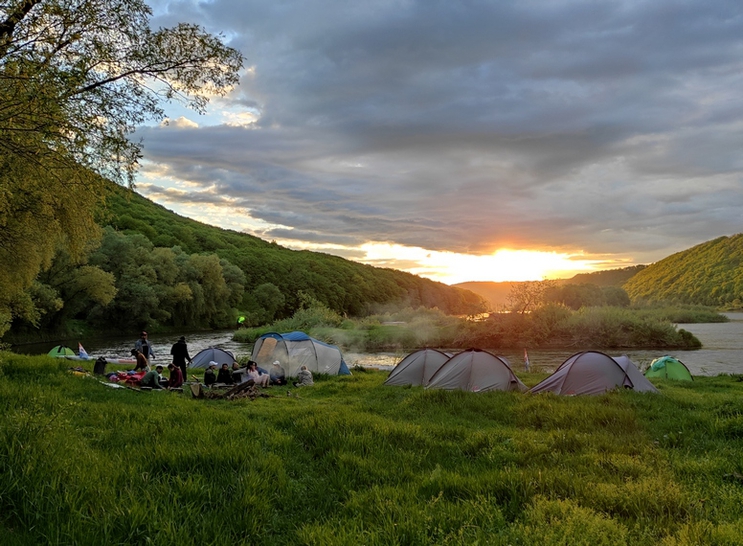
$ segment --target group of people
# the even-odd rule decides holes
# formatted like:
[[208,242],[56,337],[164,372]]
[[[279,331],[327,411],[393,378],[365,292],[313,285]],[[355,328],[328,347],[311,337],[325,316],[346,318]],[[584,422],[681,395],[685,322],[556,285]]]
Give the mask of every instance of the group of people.
[[[169,371],[169,378],[164,378],[162,374],[164,367],[158,363],[152,370],[149,362],[156,357],[146,331],[142,331],[131,352],[136,360],[134,371],[147,370],[140,382],[140,386],[155,389],[169,389],[180,388],[183,384],[187,377],[187,363],[191,362],[185,338],[181,336],[171,349],[172,361],[167,367]],[[231,368],[226,362],[220,366],[216,361],[211,361],[204,374],[204,383],[208,386],[219,384],[231,385],[251,381],[256,385],[263,387],[271,385],[283,385],[287,384],[285,371],[278,360],[274,362],[268,372],[258,368],[257,363],[250,360],[246,368],[241,368],[237,362],[233,362]],[[312,373],[303,364],[297,375],[297,381],[293,382],[294,387],[309,386],[314,385]]]
[[[238,363],[233,362],[231,370],[227,363],[223,363],[220,369],[217,362],[211,361],[204,375],[204,382],[208,387],[218,384],[232,385],[250,381],[254,384],[265,388],[271,385],[287,385],[285,370],[278,361],[274,361],[269,371],[258,368],[257,363],[251,360],[245,368],[241,368]],[[296,387],[314,385],[312,373],[303,365],[298,373],[297,381],[292,384]]]
[[162,374],[164,369],[163,365],[158,364],[152,369],[150,363],[151,359],[156,359],[153,348],[146,331],[142,331],[139,339],[135,342],[135,346],[131,353],[136,359],[134,371],[147,370],[147,372],[140,381],[140,386],[155,389],[168,389],[181,388],[187,376],[187,362],[191,361],[186,342],[185,337],[181,336],[171,349],[172,361],[167,367],[169,371],[169,378],[164,378]]

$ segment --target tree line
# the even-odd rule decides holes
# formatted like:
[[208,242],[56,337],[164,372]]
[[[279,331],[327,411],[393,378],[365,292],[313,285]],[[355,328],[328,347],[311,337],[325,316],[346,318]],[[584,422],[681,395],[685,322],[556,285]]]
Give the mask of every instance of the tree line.
[[99,241],[91,241],[84,255],[75,259],[63,246],[58,248],[49,266],[39,274],[27,291],[32,309],[32,319],[16,319],[11,334],[27,334],[37,329],[61,333],[70,321],[82,321],[98,331],[147,328],[222,328],[235,326],[237,316],[245,316],[245,325],[259,325],[290,317],[310,301],[317,302],[342,315],[357,316],[371,312],[377,306],[387,305],[437,308],[448,314],[474,314],[484,311],[483,299],[473,293],[399,271],[372,267],[324,254],[305,251],[293,251],[248,235],[218,228],[179,216],[127,189],[109,185],[104,227]]

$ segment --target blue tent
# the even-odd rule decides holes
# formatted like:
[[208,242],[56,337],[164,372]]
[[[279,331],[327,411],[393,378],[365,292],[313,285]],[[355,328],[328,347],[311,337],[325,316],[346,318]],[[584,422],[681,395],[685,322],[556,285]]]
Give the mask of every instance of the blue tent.
[[253,348],[251,359],[264,368],[269,368],[274,361],[278,361],[288,377],[296,376],[301,366],[305,365],[312,372],[334,375],[350,375],[349,369],[343,358],[340,350],[337,346],[328,344],[313,338],[302,332],[296,331],[288,333],[267,333],[257,339]]

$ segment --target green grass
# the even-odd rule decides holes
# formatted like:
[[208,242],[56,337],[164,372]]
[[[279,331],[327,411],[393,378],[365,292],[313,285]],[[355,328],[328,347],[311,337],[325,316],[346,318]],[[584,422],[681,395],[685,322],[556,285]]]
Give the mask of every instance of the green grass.
[[[196,400],[182,394],[109,389],[93,379],[67,374],[65,361],[0,353],[0,526],[4,544],[421,544],[658,544],[671,545],[743,543],[743,384],[737,376],[700,377],[692,383],[657,382],[662,395],[617,392],[595,397],[564,397],[510,393],[462,393],[382,386],[386,373],[359,370],[349,377],[319,377],[315,387],[300,389],[276,387],[266,390],[273,396],[252,401]],[[535,385],[545,374],[519,374],[527,385]]]

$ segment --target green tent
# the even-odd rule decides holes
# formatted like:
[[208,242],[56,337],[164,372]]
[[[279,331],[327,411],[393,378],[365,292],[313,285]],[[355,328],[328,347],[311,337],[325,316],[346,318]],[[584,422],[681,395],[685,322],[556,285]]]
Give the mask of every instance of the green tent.
[[657,377],[678,380],[691,381],[693,379],[689,370],[680,360],[670,356],[663,356],[652,361],[651,365],[645,373],[645,377]]
[[72,357],[77,356],[72,349],[68,347],[61,345],[56,346],[48,352],[48,356],[57,357],[64,357],[64,358],[72,356]]

